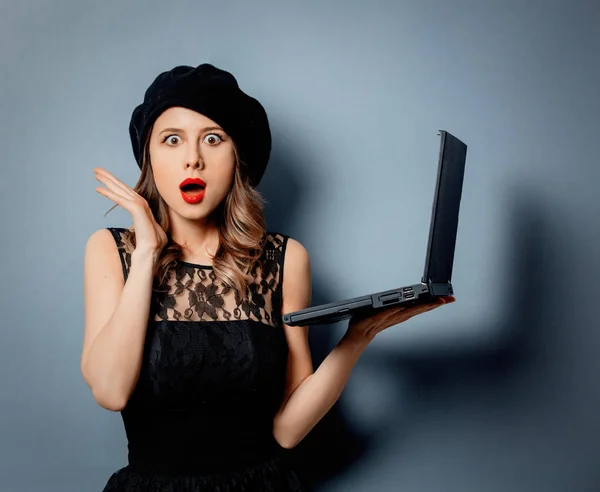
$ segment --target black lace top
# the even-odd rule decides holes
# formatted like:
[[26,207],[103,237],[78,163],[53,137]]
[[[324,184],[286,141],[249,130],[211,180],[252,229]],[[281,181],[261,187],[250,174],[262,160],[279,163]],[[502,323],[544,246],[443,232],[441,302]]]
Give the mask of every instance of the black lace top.
[[[287,239],[285,235],[269,233],[259,267],[253,273],[254,280],[247,298],[241,299],[230,289],[224,288],[211,267],[182,262],[171,270],[167,290],[153,294],[140,377],[126,407],[121,412],[128,441],[128,464],[110,477],[104,491],[240,491],[251,490],[270,491],[303,490],[295,473],[287,468],[279,456],[280,449],[272,434],[273,417],[282,403],[287,357],[287,346],[281,319],[283,261]],[[130,229],[109,228],[117,244],[126,281],[130,266],[132,247]]]

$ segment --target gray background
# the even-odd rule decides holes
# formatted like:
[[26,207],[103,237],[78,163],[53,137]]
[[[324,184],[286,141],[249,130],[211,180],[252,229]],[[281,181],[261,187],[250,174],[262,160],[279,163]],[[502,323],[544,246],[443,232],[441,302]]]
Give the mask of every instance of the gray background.
[[[120,209],[103,216],[112,203],[96,193],[92,167],[101,165],[132,186],[139,177],[126,132],[131,112],[154,76],[176,65],[209,62],[234,73],[243,89],[260,100],[269,113],[274,141],[272,160],[261,189],[267,199],[269,227],[289,234],[307,246],[313,261],[314,302],[330,301],[418,280],[422,270],[438,151],[437,129],[447,129],[469,144],[454,275],[457,302],[380,334],[361,359],[333,415],[332,427],[344,431],[336,437],[322,424],[303,446],[326,450],[329,458],[308,466],[319,477],[322,491],[484,492],[507,491],[600,491],[600,399],[599,318],[595,296],[599,269],[598,145],[600,138],[600,4],[596,1],[324,1],[120,2],[43,1],[3,2],[0,17],[0,90],[2,246],[2,341],[0,345],[0,491],[100,491],[111,473],[125,464],[126,444],[120,416],[97,407],[79,372],[83,327],[82,264],[85,241],[97,228],[129,225],[130,216]],[[313,328],[310,339],[317,365],[346,328],[341,324]],[[345,436],[360,436],[362,457],[350,456]]]

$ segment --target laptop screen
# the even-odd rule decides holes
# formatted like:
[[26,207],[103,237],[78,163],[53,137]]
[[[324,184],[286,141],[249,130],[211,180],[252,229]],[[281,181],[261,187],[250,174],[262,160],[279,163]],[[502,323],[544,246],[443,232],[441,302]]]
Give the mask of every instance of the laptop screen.
[[446,283],[451,281],[458,224],[459,210],[462,192],[467,146],[461,141],[446,131],[440,131],[441,139],[437,179],[433,203],[432,213],[425,266],[422,282],[427,283]]

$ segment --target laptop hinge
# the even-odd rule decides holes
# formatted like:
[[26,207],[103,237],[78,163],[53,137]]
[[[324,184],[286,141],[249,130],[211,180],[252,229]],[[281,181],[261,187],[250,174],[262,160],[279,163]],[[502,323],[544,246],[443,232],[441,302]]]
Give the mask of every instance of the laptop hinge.
[[453,288],[451,283],[435,283],[429,282],[428,285],[429,291],[431,295],[436,296],[453,295]]

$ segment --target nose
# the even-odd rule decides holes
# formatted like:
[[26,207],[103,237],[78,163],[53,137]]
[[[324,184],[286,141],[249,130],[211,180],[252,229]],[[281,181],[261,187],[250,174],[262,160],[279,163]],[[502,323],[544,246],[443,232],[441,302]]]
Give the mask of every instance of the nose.
[[204,166],[203,160],[201,156],[198,148],[194,146],[190,146],[190,149],[186,157],[185,165],[186,169],[191,167],[192,168],[198,168],[202,169]]

